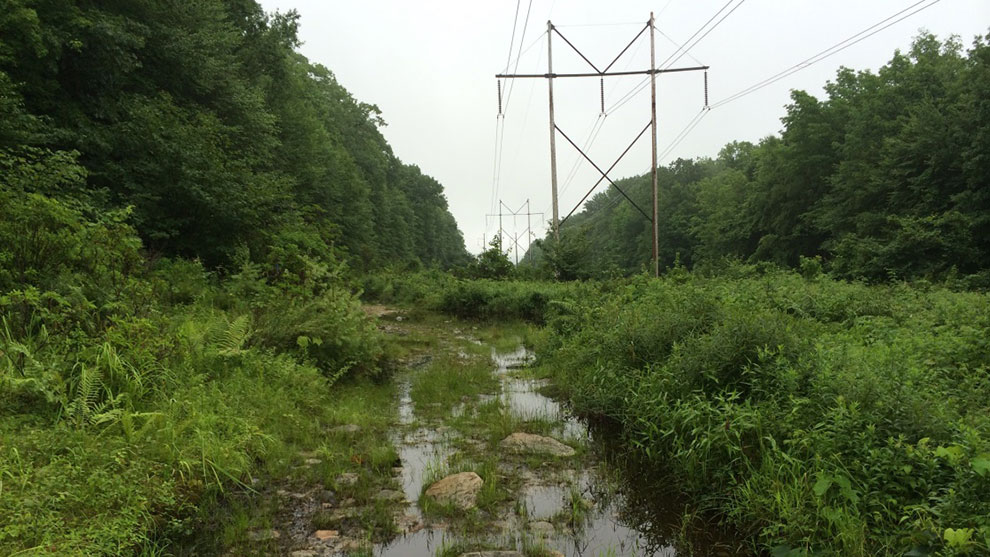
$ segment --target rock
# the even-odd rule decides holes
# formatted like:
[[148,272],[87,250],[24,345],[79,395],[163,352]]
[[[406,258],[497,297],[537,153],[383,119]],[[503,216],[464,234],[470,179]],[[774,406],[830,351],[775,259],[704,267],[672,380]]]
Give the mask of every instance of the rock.
[[281,534],[278,530],[272,529],[267,529],[263,530],[248,531],[248,538],[253,541],[266,541],[280,538]]
[[507,532],[515,530],[515,525],[507,520],[499,520],[493,522],[489,524],[489,528],[494,531],[503,532]]
[[338,552],[341,552],[345,554],[358,551],[364,548],[364,542],[360,540],[351,538],[345,538],[338,543],[336,548]]
[[551,523],[544,521],[535,521],[528,524],[528,528],[535,534],[542,536],[549,536],[555,534],[555,527]]
[[321,459],[313,458],[307,458],[304,462],[306,465],[311,466],[320,464],[323,462]]
[[290,553],[290,557],[318,557],[318,552],[313,550],[307,549],[302,550],[297,550]]
[[352,486],[356,484],[359,480],[359,475],[355,473],[342,473],[337,477],[336,482],[338,486]]
[[433,484],[426,490],[425,494],[443,504],[450,504],[464,510],[475,508],[477,496],[484,482],[475,472],[464,472],[448,476]]
[[559,551],[553,550],[546,550],[544,554],[545,556],[546,557],[566,557],[565,554]]
[[391,502],[400,502],[405,500],[405,496],[403,492],[388,489],[384,489],[374,495],[374,499],[382,501]]
[[518,432],[510,435],[501,441],[499,445],[503,450],[516,453],[532,453],[541,454],[559,457],[569,457],[575,454],[574,449],[552,438],[522,432]]
[[346,424],[329,429],[331,433],[346,434],[353,434],[357,433],[361,431],[361,426],[354,424]]
[[321,541],[325,541],[337,538],[339,535],[339,531],[335,530],[318,530],[314,532],[314,537]]
[[515,551],[483,551],[481,552],[474,552],[461,554],[460,557],[525,557],[522,553]]
[[395,518],[395,526],[402,534],[409,534],[417,532],[423,529],[424,525],[417,515],[409,514],[404,514]]

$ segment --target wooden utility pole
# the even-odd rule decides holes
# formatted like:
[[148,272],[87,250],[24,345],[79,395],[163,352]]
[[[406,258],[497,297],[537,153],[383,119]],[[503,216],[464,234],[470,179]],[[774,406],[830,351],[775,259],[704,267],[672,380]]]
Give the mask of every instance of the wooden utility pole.
[[555,241],[559,242],[559,222],[556,149],[555,143],[556,131],[554,112],[553,79],[552,52],[552,37],[553,25],[549,19],[547,23],[548,59],[548,77],[549,107],[550,147],[551,175],[552,201],[552,225]]
[[658,253],[659,249],[659,231],[658,208],[659,204],[657,147],[656,74],[655,45],[655,21],[653,12],[651,12],[649,21],[650,35],[650,50],[651,62],[650,69],[651,91],[651,110],[652,162],[651,166],[652,184],[652,251],[654,276],[659,277]]
[[[559,241],[559,226],[579,208],[599,184],[606,181],[630,202],[652,225],[652,249],[653,269],[655,276],[659,276],[659,203],[657,143],[658,129],[656,106],[656,76],[662,73],[707,70],[708,66],[657,69],[655,57],[655,19],[652,11],[649,20],[636,36],[604,69],[600,69],[582,53],[548,20],[547,25],[548,49],[548,74],[497,74],[496,79],[533,78],[544,78],[548,80],[551,173],[551,189],[553,213],[552,227],[555,240]],[[607,170],[603,170],[555,123],[553,83],[556,78],[573,78],[596,77],[602,80],[607,76],[649,75],[651,91],[651,120],[627,148]],[[556,136],[559,132],[602,176],[563,220],[559,220],[556,156]],[[638,206],[608,175],[641,137],[647,129],[651,130],[652,150],[651,156],[652,198],[652,216]],[[553,72],[552,55],[552,37],[554,32],[592,68],[595,72],[557,74]],[[648,29],[650,33],[650,68],[645,70],[621,71],[608,71]],[[602,113],[604,113],[604,95],[602,95]]]

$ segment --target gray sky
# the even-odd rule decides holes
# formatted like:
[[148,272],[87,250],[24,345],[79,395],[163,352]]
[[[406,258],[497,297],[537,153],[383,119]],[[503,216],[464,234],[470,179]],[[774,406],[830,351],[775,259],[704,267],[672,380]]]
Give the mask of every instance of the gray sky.
[[[388,126],[382,131],[399,158],[441,181],[469,250],[476,254],[498,229],[498,221],[484,215],[497,212],[499,199],[516,211],[529,199],[531,211],[546,213],[532,220],[535,237],[541,237],[551,216],[547,84],[544,78],[503,82],[504,119],[498,127],[496,74],[506,69],[517,4],[514,0],[370,0],[343,2],[320,0],[260,0],[266,12],[296,9],[301,16],[302,53],[314,62],[326,65],[358,100],[380,106]],[[918,0],[735,0],[716,20],[738,7],[673,66],[707,65],[711,105],[803,61],[915,4]],[[889,60],[895,49],[906,50],[921,28],[940,36],[959,35],[966,46],[990,28],[990,0],[944,0],[768,87],[709,111],[685,138],[659,162],[714,155],[730,140],[757,141],[779,131],[790,89],[802,89],[821,97],[822,87],[841,66],[875,70]],[[548,19],[598,67],[606,66],[640,30],[653,10],[657,19],[656,45],[658,66],[726,4],[726,0],[622,0],[521,0],[509,71],[545,74],[547,61],[546,23]],[[602,168],[607,168],[649,121],[649,87],[600,119],[599,79],[555,79],[556,124],[581,146],[600,123],[589,153]],[[658,81],[659,150],[662,154],[703,107],[703,73],[662,74]],[[561,217],[569,213],[600,175],[582,160],[565,139],[557,137]],[[647,132],[611,174],[613,178],[642,174],[650,169],[649,136]],[[553,38],[554,72],[588,71],[588,66],[555,34]],[[649,39],[645,33],[612,68],[618,70],[649,68]],[[645,78],[636,76],[609,78],[605,80],[606,109],[616,105]],[[507,235],[518,234],[524,251],[526,218],[503,220]],[[501,164],[495,165],[497,129],[502,133]]]

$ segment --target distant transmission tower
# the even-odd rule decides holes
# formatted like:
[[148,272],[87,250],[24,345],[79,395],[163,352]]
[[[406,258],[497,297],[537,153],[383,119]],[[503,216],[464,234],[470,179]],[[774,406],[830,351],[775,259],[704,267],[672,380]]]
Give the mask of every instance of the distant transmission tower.
[[[702,66],[667,69],[657,69],[655,55],[655,20],[652,11],[649,21],[621,52],[603,69],[598,68],[565,37],[554,26],[551,21],[547,21],[548,61],[548,72],[544,74],[496,74],[496,79],[545,78],[548,82],[552,211],[552,228],[555,239],[559,241],[559,228],[560,224],[558,204],[556,149],[556,136],[558,132],[569,143],[600,173],[601,177],[582,199],[575,208],[579,207],[602,181],[606,180],[652,224],[652,240],[653,268],[655,276],[659,276],[658,250],[659,244],[658,202],[659,198],[657,168],[656,75],[662,73],[708,70],[709,66]],[[553,80],[557,78],[578,78],[597,77],[602,81],[602,91],[605,76],[650,75],[651,89],[651,120],[607,170],[603,170],[555,124]],[[635,203],[608,175],[649,128],[652,132],[652,217]],[[584,73],[553,73],[552,38],[554,32],[595,71]],[[632,71],[609,71],[615,64],[640,37],[646,30],[650,30],[650,46],[651,60],[649,69]],[[501,115],[501,81],[499,81],[499,112]],[[605,113],[603,92],[601,109]]]

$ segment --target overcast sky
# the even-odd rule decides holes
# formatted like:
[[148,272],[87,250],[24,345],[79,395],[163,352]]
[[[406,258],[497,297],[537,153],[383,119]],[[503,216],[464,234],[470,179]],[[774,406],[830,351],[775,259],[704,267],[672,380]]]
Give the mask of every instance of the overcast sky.
[[[600,68],[609,64],[655,13],[658,66],[726,5],[726,0],[521,0],[501,0],[366,0],[345,2],[321,0],[260,0],[266,12],[296,10],[301,16],[301,52],[314,62],[326,65],[358,100],[379,106],[388,125],[382,131],[398,157],[440,181],[470,251],[477,253],[498,229],[498,219],[485,216],[499,211],[499,200],[516,212],[529,200],[531,212],[545,213],[532,219],[534,237],[542,237],[551,214],[547,79],[523,79],[502,83],[504,117],[499,127],[496,72],[547,73],[547,20],[551,20],[562,34]],[[707,65],[711,105],[803,61],[913,5],[927,6],[932,0],[734,0],[712,23],[731,13],[672,67]],[[779,131],[791,88],[822,96],[822,87],[841,66],[875,70],[888,61],[896,48],[906,50],[921,28],[944,38],[955,33],[966,46],[990,28],[990,0],[944,0],[780,81],[708,112],[684,139],[659,162],[714,155],[731,140],[757,141]],[[588,151],[602,169],[607,168],[649,121],[649,87],[621,103],[644,80],[642,76],[605,78],[606,117],[601,118],[599,79],[559,79],[554,82],[557,126],[583,146],[596,128],[600,129]],[[703,72],[662,74],[658,79],[659,152],[663,152],[703,109]],[[557,141],[561,217],[569,212],[600,176],[560,135]],[[616,178],[646,173],[650,167],[649,136],[647,132],[610,175]],[[554,73],[590,71],[589,67],[557,34],[553,36]],[[615,71],[649,68],[649,39],[646,33],[612,66]],[[507,236],[517,235],[525,251],[526,218],[507,218],[502,220]],[[496,134],[502,134],[501,163],[496,165]],[[509,54],[515,20],[515,39]]]

